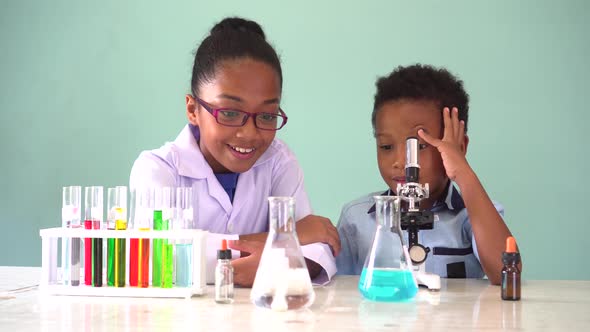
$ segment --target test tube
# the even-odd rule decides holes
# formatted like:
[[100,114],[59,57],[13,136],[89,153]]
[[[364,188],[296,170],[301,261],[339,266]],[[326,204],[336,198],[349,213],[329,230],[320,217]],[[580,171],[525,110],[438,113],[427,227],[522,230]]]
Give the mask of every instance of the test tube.
[[[135,287],[141,287],[145,288],[149,286],[149,271],[150,243],[150,239],[130,239],[130,252],[129,265],[130,269],[129,276],[129,285]],[[154,195],[154,190],[151,188],[134,188],[131,192],[130,221],[130,228],[137,229],[143,231],[149,231],[152,226]]]
[[[193,265],[192,248],[192,241],[188,240],[177,240],[175,248],[176,249],[175,262],[175,283],[176,287],[192,287],[192,269]],[[176,189],[175,211],[173,221],[173,229],[178,230],[190,229],[193,228],[194,213],[193,208],[193,191],[191,187],[182,187]]]
[[[62,244],[62,268],[63,280],[65,285],[78,286],[80,282],[80,253],[81,247],[80,238],[64,238]],[[67,228],[81,228],[81,186],[69,186],[63,187],[62,200],[62,227]]]
[[[107,241],[107,286],[124,287],[126,280],[125,276],[126,260],[126,240],[121,238],[109,238]],[[123,186],[118,186],[114,188],[108,188],[107,195],[107,228],[110,230],[127,230],[127,187]]]
[[[165,239],[153,239],[153,246],[152,269],[152,286],[168,288],[172,287],[173,276],[173,244],[169,241]],[[154,231],[170,230],[170,220],[172,216],[172,209],[174,205],[174,188],[169,187],[155,188],[155,203],[153,219]]]
[[[85,284],[97,287],[102,287],[103,281],[102,275],[103,269],[103,242],[102,238],[85,238],[85,261],[84,265],[85,277]],[[101,225],[103,221],[103,186],[91,186],[85,188],[85,219],[84,223],[85,229],[101,229]]]

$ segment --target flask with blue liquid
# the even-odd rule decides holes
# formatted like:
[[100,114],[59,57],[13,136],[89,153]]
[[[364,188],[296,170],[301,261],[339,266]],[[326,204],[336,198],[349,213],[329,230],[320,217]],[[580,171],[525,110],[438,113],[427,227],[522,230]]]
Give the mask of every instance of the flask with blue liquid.
[[413,299],[418,291],[417,283],[413,275],[411,261],[406,247],[404,243],[400,223],[400,201],[398,197],[392,196],[375,196],[376,208],[376,218],[377,226],[371,248],[366,258],[359,282],[359,290],[364,298],[374,301],[387,302],[400,302]]

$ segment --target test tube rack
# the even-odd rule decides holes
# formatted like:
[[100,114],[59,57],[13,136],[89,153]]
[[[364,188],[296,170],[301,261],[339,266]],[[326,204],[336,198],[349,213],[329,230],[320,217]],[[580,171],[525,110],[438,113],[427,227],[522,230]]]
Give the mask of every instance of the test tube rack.
[[[116,297],[142,297],[165,298],[189,298],[195,295],[204,295],[206,287],[206,231],[193,229],[157,231],[123,230],[112,230],[102,229],[96,230],[86,229],[56,228],[40,229],[40,235],[42,239],[42,261],[41,278],[39,288],[41,293],[51,295],[107,296]],[[106,239],[113,238],[126,239],[128,244],[130,239],[158,239],[187,241],[192,244],[193,255],[192,278],[192,287],[182,287],[162,288],[149,286],[145,288],[137,287],[132,287],[127,283],[125,287],[114,287],[110,286],[96,287],[81,284],[78,286],[64,285],[61,270],[58,265],[58,245],[68,238],[99,238]],[[129,257],[129,244],[127,246],[126,257]],[[83,277],[81,270],[81,281]]]

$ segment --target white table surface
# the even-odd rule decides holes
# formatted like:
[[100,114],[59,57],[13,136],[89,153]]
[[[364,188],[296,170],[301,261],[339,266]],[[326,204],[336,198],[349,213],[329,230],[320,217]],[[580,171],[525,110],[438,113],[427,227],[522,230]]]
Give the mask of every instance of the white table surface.
[[380,303],[364,300],[357,289],[358,276],[338,276],[327,286],[315,288],[316,299],[311,308],[304,311],[280,313],[257,308],[249,301],[250,289],[236,289],[235,303],[228,305],[216,304],[213,299],[211,286],[206,295],[189,299],[166,299],[68,296],[51,296],[42,294],[37,287],[41,268],[19,267],[0,267],[0,331],[157,331],[161,330],[212,331],[374,331],[385,330],[419,331],[438,330],[442,331],[503,330],[557,331],[590,331],[590,281],[524,281],[522,287],[522,300],[514,302],[500,300],[500,287],[491,285],[485,280],[459,279],[442,280],[442,291],[434,293],[422,288],[412,303]]

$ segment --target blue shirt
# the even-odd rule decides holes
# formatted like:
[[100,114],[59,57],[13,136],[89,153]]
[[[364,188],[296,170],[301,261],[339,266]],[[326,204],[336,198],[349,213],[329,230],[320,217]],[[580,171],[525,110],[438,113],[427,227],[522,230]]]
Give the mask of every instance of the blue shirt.
[[229,198],[232,203],[233,199],[237,185],[239,173],[214,173],[217,179],[221,185],[228,195]]
[[[444,278],[482,278],[484,273],[480,263],[475,239],[473,235],[470,220],[462,198],[459,192],[453,185],[449,185],[444,201],[435,203],[431,210],[434,215],[434,224],[432,230],[419,230],[418,235],[418,242],[431,250],[425,263],[426,272],[434,273]],[[375,217],[374,201],[373,196],[387,194],[387,193],[376,192],[364,196],[349,203],[344,206],[337,226],[342,246],[340,254],[336,257],[337,273],[359,275],[364,267],[365,259],[370,250],[375,233],[377,224]],[[503,216],[504,211],[502,206],[494,202],[497,211]],[[403,231],[405,238],[405,243],[408,244],[407,231]]]

